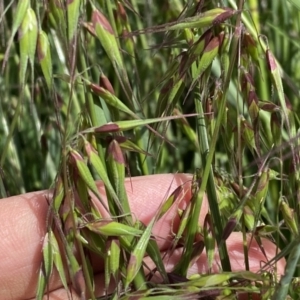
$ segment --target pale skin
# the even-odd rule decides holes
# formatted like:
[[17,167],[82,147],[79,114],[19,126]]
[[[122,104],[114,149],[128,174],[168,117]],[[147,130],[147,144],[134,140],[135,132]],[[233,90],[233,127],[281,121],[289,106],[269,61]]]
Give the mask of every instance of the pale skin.
[[[1,255],[0,264],[0,299],[34,299],[39,269],[42,257],[41,249],[46,230],[46,218],[48,206],[45,196],[50,192],[45,191],[22,195],[0,200],[0,251]],[[157,211],[159,206],[174,189],[182,184],[184,188],[182,201],[174,206],[154,227],[153,234],[157,239],[160,249],[165,252],[170,247],[174,232],[178,226],[179,220],[177,213],[177,208],[184,208],[190,198],[190,187],[191,175],[183,174],[161,174],[161,175],[138,177],[126,181],[126,187],[133,216],[147,224]],[[254,240],[249,245],[249,251],[250,269],[254,272],[258,271],[265,262],[276,255],[276,246],[269,240],[263,238],[263,244],[267,257],[266,258]],[[242,242],[242,235],[237,232],[232,234],[227,240],[227,244],[232,270],[245,270]],[[67,294],[62,288],[58,277],[54,275],[49,287],[50,299],[67,299]],[[99,295],[103,294],[103,265],[99,262],[95,264],[96,280],[96,291]],[[205,252],[189,270],[189,274],[204,273],[207,268],[206,256]],[[178,260],[180,249],[175,251],[174,255],[166,261],[166,267],[169,272]],[[208,207],[206,197],[203,203],[199,223],[203,223]],[[276,265],[278,274],[284,274],[285,261],[281,259]],[[212,270],[218,272],[220,264],[217,257]],[[100,182],[98,186],[101,194],[105,195],[103,187]],[[79,299],[73,292],[73,299]],[[149,265],[149,260],[144,259]]]

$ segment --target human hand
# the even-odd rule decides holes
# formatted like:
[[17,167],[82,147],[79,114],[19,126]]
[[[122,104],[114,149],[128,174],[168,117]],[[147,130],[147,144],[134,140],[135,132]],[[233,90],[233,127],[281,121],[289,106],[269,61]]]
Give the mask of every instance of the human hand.
[[[0,200],[0,251],[1,255],[0,264],[0,299],[29,299],[35,296],[39,268],[42,260],[42,251],[43,238],[46,232],[46,218],[48,207],[46,199],[47,191],[26,194]],[[136,177],[126,181],[126,188],[133,215],[147,225],[157,211],[159,206],[174,189],[183,184],[185,194],[183,200],[178,206],[174,205],[155,225],[153,229],[153,234],[157,239],[158,245],[162,251],[166,250],[171,246],[172,234],[179,225],[179,219],[177,215],[177,208],[184,208],[190,198],[190,184],[191,176],[186,174],[165,174],[152,176]],[[245,270],[242,237],[240,232],[233,232],[226,241],[232,269],[236,271]],[[266,258],[253,238],[249,248],[249,261],[251,271],[255,272],[261,269],[263,263]],[[49,283],[50,299],[67,299],[67,296],[56,273]],[[203,252],[195,264],[190,268],[189,275],[197,273],[204,273],[207,269],[205,252]],[[103,294],[104,286],[103,265],[99,265],[95,268],[97,273],[96,280],[97,293]],[[273,258],[276,254],[276,246],[267,239],[262,239],[264,249],[268,260]],[[176,250],[166,263],[166,271],[171,271],[173,266],[179,261],[180,250]],[[208,208],[207,199],[204,199],[199,220],[202,225]],[[283,259],[277,262],[277,274],[284,274],[285,260]],[[220,263],[216,257],[213,271],[218,272]],[[105,195],[103,186],[99,183],[100,194]],[[79,299],[74,295],[73,299]]]

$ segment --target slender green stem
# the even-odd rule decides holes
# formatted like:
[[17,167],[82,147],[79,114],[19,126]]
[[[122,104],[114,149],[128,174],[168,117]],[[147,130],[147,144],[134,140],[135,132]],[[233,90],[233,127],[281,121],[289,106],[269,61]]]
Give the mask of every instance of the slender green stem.
[[[76,231],[75,235],[77,238],[76,243],[77,241],[77,247],[79,250],[80,255],[82,263],[84,276],[85,277],[85,281],[87,285],[87,288],[90,294],[91,299],[94,300],[96,299],[92,283],[92,278],[91,280],[90,274],[86,260],[82,243],[78,235],[80,235],[79,231]],[[74,230],[76,230],[75,228]]]
[[[213,158],[215,151],[217,141],[226,106],[227,93],[235,64],[236,59],[241,28],[241,16],[240,13],[237,17],[235,31],[232,42],[231,51],[230,62],[229,66],[222,89],[223,91],[222,97],[216,122],[207,157],[200,188],[199,193],[200,198],[204,197],[205,190],[208,185],[213,179],[210,175]],[[213,220],[215,226],[216,240],[219,246],[221,244],[220,251],[220,259],[224,270],[230,270],[230,265],[226,248],[225,243],[221,243],[222,239],[222,232],[223,230],[222,225],[219,218],[219,220]],[[211,211],[215,203],[210,201],[208,198]],[[241,7],[244,1],[240,1],[240,5]]]
[[[197,117],[198,123],[197,127],[199,131],[198,133],[203,165],[205,166],[205,171],[208,170],[208,176],[206,189],[213,223],[217,242],[220,247],[220,253],[221,263],[224,271],[231,271],[230,263],[226,246],[226,242],[221,244],[222,235],[223,231],[223,226],[221,221],[221,217],[219,209],[219,205],[217,197],[212,166],[207,159],[207,154],[210,153],[211,149],[208,142],[206,127],[204,114],[201,102],[197,99],[195,99],[196,112],[199,113],[199,117]],[[194,208],[197,213],[200,213],[200,208],[198,205]],[[209,163],[210,168],[206,168]],[[198,219],[194,221],[198,222]],[[196,212],[195,215],[196,218]]]
[[290,255],[289,253],[289,255],[285,269],[285,272],[277,286],[276,290],[272,297],[272,300],[286,299],[290,285],[290,284],[292,280],[300,258],[300,248],[298,244],[292,248]]

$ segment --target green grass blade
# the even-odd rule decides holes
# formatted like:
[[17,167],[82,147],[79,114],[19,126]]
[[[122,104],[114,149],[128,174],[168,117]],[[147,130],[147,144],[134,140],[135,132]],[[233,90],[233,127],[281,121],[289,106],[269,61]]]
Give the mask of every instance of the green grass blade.
[[152,228],[154,224],[155,220],[155,218],[153,218],[151,222],[148,225],[131,253],[127,269],[127,272],[125,280],[125,289],[127,289],[129,285],[134,279],[140,269],[142,265],[143,258],[145,254],[149,240],[151,236]]
[[9,55],[11,46],[12,46],[14,37],[18,29],[24,21],[26,14],[30,5],[30,1],[29,0],[25,0],[23,1],[19,1],[15,12],[14,15],[12,27],[11,36],[8,43],[5,53],[2,66],[2,74],[4,71],[5,67],[8,60]]

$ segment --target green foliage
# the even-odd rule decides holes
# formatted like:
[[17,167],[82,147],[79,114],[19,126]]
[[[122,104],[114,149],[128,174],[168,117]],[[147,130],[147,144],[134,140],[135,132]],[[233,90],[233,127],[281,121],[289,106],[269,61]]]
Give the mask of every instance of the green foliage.
[[[122,282],[127,294],[148,297],[158,294],[163,298],[163,294],[183,297],[204,292],[209,288],[231,298],[238,289],[251,293],[262,292],[262,298],[285,299],[288,295],[297,300],[293,287],[297,285],[299,250],[300,183],[299,154],[299,47],[299,6],[296,1],[225,1],[152,1],[106,1],[72,1],[50,0],[41,5],[40,1],[4,1],[5,10],[0,17],[0,58],[2,62],[0,85],[1,98],[0,107],[0,197],[55,187],[47,234],[43,248],[45,273],[41,270],[37,293],[40,300],[55,265],[65,286],[68,275],[79,294],[85,299],[85,284],[93,300],[94,281],[89,259],[84,252],[88,249],[105,259],[107,287],[111,279]],[[175,288],[169,283],[155,240],[151,239],[152,225],[168,210],[174,199],[169,199],[147,227],[133,222],[124,185],[125,177],[169,172],[187,172],[195,174],[192,186],[192,198],[189,206],[181,215],[181,222],[172,251],[179,240],[183,240],[184,252],[175,270],[178,277],[185,279],[188,267],[195,257],[194,237],[202,234],[208,257],[212,260],[214,250],[212,238],[217,242],[223,273],[182,282]],[[268,265],[272,266],[282,256],[288,258],[287,272],[280,283],[275,273],[262,271],[256,275],[249,272],[245,247],[245,271],[232,273],[225,242],[233,230],[248,233],[260,244],[260,237],[272,238],[282,250]],[[141,262],[146,252],[151,256],[162,276],[165,286],[147,286]],[[211,216],[204,228],[199,228],[198,221],[203,193],[208,195]],[[102,204],[111,219],[106,222],[90,198],[93,193]],[[101,178],[107,191],[108,207],[103,201],[94,182]],[[67,261],[69,270],[66,274],[62,266],[62,256]],[[74,246],[81,257],[80,264],[73,252]],[[244,285],[232,284],[233,280],[241,279]],[[141,294],[137,294],[140,287],[149,287]],[[66,251],[61,251],[57,244],[63,245]],[[115,290],[118,297],[125,291]],[[53,227],[64,228],[56,233]]]

